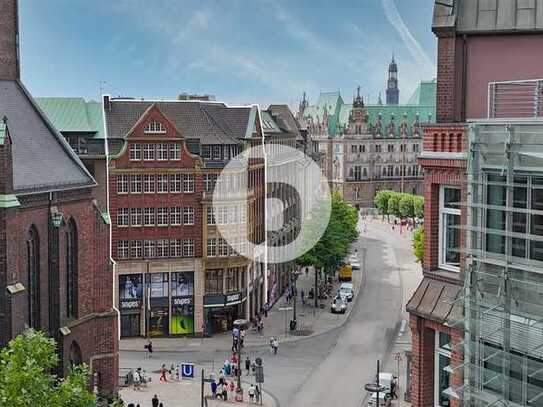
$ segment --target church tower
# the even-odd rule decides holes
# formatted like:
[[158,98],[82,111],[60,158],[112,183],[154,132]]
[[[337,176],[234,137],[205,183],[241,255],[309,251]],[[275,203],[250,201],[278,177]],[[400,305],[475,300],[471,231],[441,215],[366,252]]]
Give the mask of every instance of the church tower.
[[398,68],[393,55],[390,65],[389,63],[388,76],[386,95],[386,105],[399,105],[399,99],[398,76]]
[[19,39],[18,30],[18,7],[17,0],[2,0],[0,3],[0,80],[15,80],[20,79],[19,70],[19,50],[18,43]]

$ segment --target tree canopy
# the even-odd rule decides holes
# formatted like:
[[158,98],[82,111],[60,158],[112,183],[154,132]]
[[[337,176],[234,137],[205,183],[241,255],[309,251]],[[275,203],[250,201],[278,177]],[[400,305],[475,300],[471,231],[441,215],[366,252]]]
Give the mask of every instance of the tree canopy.
[[95,405],[96,401],[94,396],[88,389],[89,369],[84,365],[74,367],[66,378],[60,379],[49,372],[58,365],[59,359],[55,352],[56,344],[54,340],[37,331],[28,330],[11,340],[7,347],[0,352],[0,405],[15,407],[32,407],[38,405],[52,407],[90,407]]
[[421,196],[387,190],[377,191],[374,199],[374,203],[376,207],[382,215],[393,215],[399,218],[405,219],[408,218],[413,219],[417,218],[422,220],[424,216],[424,198]]

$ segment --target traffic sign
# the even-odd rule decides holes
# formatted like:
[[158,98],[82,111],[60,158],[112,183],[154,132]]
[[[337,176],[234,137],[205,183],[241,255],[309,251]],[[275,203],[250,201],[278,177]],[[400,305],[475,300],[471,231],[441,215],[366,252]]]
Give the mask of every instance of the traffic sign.
[[190,363],[185,363],[181,365],[181,375],[183,379],[188,378],[193,379],[194,377],[194,364]]

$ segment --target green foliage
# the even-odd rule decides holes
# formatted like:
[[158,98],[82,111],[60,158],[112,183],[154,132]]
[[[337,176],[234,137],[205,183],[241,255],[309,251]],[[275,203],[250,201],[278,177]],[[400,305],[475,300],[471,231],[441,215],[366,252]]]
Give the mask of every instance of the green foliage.
[[413,219],[415,217],[414,204],[414,196],[409,194],[400,194],[399,209],[402,218],[409,218]]
[[401,196],[399,193],[393,192],[392,192],[390,197],[388,201],[388,214],[393,215],[398,218],[401,217],[400,208],[400,200]]
[[[318,269],[323,269],[330,272],[335,271],[342,263],[350,244],[357,238],[358,234],[357,230],[358,214],[356,209],[344,201],[338,193],[332,193],[331,210],[330,219],[326,231],[314,247],[296,260],[298,264],[304,266],[312,265]],[[318,213],[315,213],[312,219],[318,222],[319,218]]]
[[390,197],[394,192],[392,191],[386,190],[382,190],[377,192],[374,198],[374,203],[376,207],[382,215],[387,215],[389,214],[388,209],[388,201]]
[[58,357],[55,352],[56,344],[54,340],[46,337],[43,333],[32,330],[28,330],[11,341],[9,345],[0,352],[0,404],[12,407],[30,407],[38,405],[52,407],[89,407],[94,406],[96,402],[95,398],[88,390],[89,369],[84,365],[75,367],[66,378],[61,380],[49,373],[58,363]]
[[415,217],[419,219],[423,219],[424,217],[424,198],[420,196],[414,196],[414,211]]
[[414,232],[413,238],[413,242],[414,254],[418,262],[422,263],[424,259],[424,231],[423,227],[418,227]]

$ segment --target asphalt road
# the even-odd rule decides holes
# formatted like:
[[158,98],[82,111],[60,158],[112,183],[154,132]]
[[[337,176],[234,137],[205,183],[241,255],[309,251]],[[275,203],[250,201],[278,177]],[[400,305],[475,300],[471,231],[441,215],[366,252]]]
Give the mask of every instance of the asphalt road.
[[[296,342],[280,344],[279,356],[271,356],[267,347],[246,348],[252,359],[260,355],[264,361],[265,380],[264,387],[278,402],[281,407],[327,407],[335,405],[345,407],[360,407],[366,394],[362,387],[375,376],[376,361],[385,357],[399,327],[404,301],[398,259],[402,258],[402,252],[410,249],[406,239],[402,239],[370,224],[367,234],[363,234],[357,242],[358,251],[365,274],[360,294],[352,305],[353,309],[347,322],[336,330]],[[190,361],[209,370],[213,367],[216,372],[228,356],[226,352],[198,349],[193,351],[156,353],[152,360],[146,360],[143,352],[121,352],[121,367],[134,367],[141,366],[148,370],[156,370],[163,363]]]

